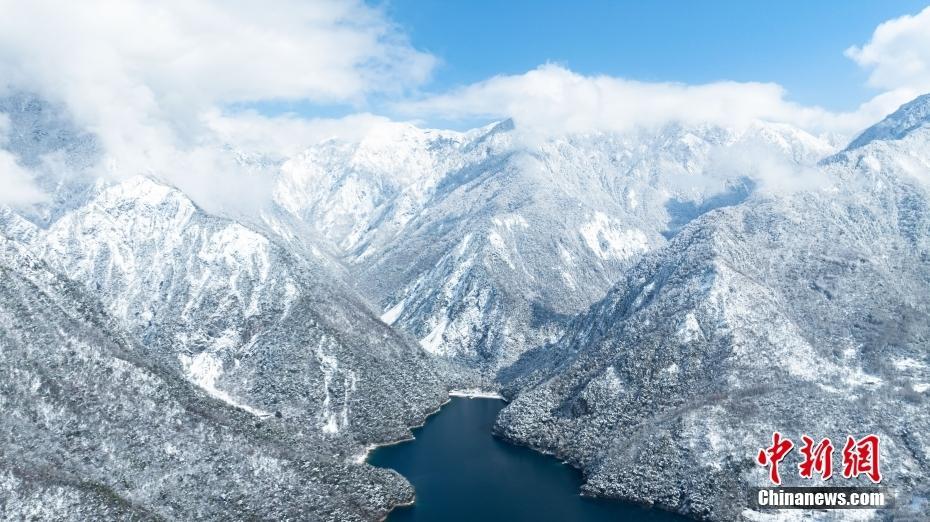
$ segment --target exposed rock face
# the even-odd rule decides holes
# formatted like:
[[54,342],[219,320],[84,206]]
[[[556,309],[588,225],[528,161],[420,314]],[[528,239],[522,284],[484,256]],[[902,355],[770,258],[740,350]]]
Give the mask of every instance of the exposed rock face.
[[[748,486],[767,484],[766,470],[753,463],[756,452],[770,442],[773,430],[799,441],[802,434],[839,440],[871,433],[881,435],[884,481],[900,494],[895,512],[876,512],[879,518],[926,518],[930,512],[930,419],[927,414],[930,384],[930,247],[930,197],[915,165],[926,165],[930,131],[917,130],[894,141],[875,141],[824,160],[820,174],[830,181],[826,189],[784,196],[753,198],[739,205],[711,212],[685,227],[666,247],[644,256],[606,297],[577,319],[559,342],[533,350],[510,371],[510,393],[516,398],[502,413],[495,430],[505,438],[559,455],[586,471],[586,493],[651,503],[700,518],[730,520],[759,515],[745,511]],[[789,484],[801,484],[796,472],[800,456],[797,451],[782,463]]]

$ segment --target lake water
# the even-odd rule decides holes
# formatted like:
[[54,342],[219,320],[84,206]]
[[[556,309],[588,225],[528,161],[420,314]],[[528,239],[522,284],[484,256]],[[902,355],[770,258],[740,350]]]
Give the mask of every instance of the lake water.
[[374,450],[367,461],[373,465],[394,469],[406,477],[416,489],[416,501],[413,506],[396,508],[387,519],[391,522],[412,521],[624,521],[679,522],[686,519],[669,513],[615,501],[586,498],[578,495],[582,479],[581,473],[553,458],[525,448],[512,445],[493,437],[491,429],[497,415],[506,403],[493,399],[474,399],[454,397],[437,414],[429,418],[424,427],[415,430],[415,440]]

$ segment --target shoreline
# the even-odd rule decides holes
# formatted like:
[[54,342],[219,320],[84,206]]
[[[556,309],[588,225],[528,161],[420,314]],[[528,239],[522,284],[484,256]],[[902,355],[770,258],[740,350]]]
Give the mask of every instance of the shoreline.
[[[430,417],[440,412],[442,407],[450,403],[453,397],[457,397],[473,399],[492,399],[505,400],[503,396],[498,393],[486,391],[475,388],[476,389],[449,390],[447,399],[439,405],[435,410],[428,412],[420,423],[409,427],[411,433],[409,437],[394,441],[366,445],[364,451],[350,459],[354,463],[359,465],[366,464],[371,452],[378,448],[383,447],[391,446],[414,440],[413,430],[423,427]],[[391,506],[380,520],[380,522],[384,522],[393,510],[399,507],[406,507],[413,506],[416,501],[416,494],[414,491],[414,498],[407,502],[395,504]]]
[[481,390],[476,388],[464,389],[450,390],[445,401],[440,404],[437,408],[427,413],[421,422],[409,427],[411,434],[407,437],[393,441],[370,444],[366,445],[364,451],[355,455],[348,460],[355,464],[364,464],[372,451],[378,448],[390,446],[414,440],[413,430],[423,427],[430,417],[440,412],[443,406],[448,404],[455,397],[474,399],[488,399],[507,400],[497,392]]
[[389,516],[391,512],[395,509],[399,507],[409,507],[414,505],[416,498],[414,494],[414,498],[407,502],[396,504],[391,507],[384,515],[384,516],[379,519],[379,522],[385,522]]
[[449,397],[461,397],[474,399],[476,398],[491,399],[506,400],[503,396],[497,392],[481,390],[476,388],[471,389],[449,390]]
[[361,453],[357,454],[348,460],[358,465],[365,464],[372,451],[378,448],[391,446],[415,440],[415,435],[413,435],[413,430],[423,427],[430,417],[440,412],[443,407],[451,401],[451,394],[445,401],[440,404],[433,410],[427,412],[423,420],[416,424],[408,427],[411,433],[406,437],[397,440],[379,443],[368,444]]

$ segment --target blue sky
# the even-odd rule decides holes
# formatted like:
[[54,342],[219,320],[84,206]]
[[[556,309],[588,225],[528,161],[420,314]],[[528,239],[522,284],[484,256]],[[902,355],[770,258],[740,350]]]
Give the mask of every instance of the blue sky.
[[546,0],[389,0],[381,4],[392,20],[409,36],[413,46],[433,54],[441,60],[430,82],[420,88],[434,93],[502,74],[520,74],[547,62],[556,62],[582,75],[602,74],[644,81],[672,81],[693,84],[724,80],[774,82],[788,89],[788,99],[833,110],[851,110],[880,91],[866,86],[867,72],[843,55],[846,48],[867,42],[877,26],[884,21],[922,10],[926,1],[789,1],[767,2],[737,1],[698,2],[659,0],[634,2],[597,0],[562,1]]

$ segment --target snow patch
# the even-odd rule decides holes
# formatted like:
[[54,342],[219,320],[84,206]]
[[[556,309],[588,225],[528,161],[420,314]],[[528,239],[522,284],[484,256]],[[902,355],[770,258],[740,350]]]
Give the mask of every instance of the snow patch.
[[914,370],[924,369],[926,365],[912,358],[905,357],[903,358],[897,358],[892,361],[893,366],[899,371]]
[[516,268],[508,255],[506,243],[500,234],[496,231],[491,231],[488,235],[488,239],[494,249],[512,270]]
[[382,314],[380,318],[382,322],[389,325],[393,325],[399,317],[402,312],[403,312],[406,300],[401,300],[392,307],[387,310]]
[[624,390],[623,382],[618,375],[614,366],[610,366],[605,373],[605,379],[608,389],[615,393],[618,393]]
[[471,240],[473,234],[469,233],[464,236],[459,245],[456,251],[456,257],[460,257],[464,255]]
[[843,382],[849,386],[864,386],[868,388],[873,388],[881,386],[884,382],[883,379],[876,376],[865,373],[862,368],[858,367],[854,369],[848,370],[843,378]]
[[559,254],[564,263],[569,267],[574,267],[575,264],[574,259],[570,252],[563,246],[560,243],[559,248]]
[[627,202],[630,209],[635,209],[638,205],[638,201],[636,195],[636,190],[630,189],[627,194]]
[[648,251],[648,238],[642,231],[635,229],[625,230],[613,224],[606,214],[602,212],[596,212],[592,221],[581,226],[580,232],[586,244],[598,258],[605,260],[612,259],[625,260],[640,252]]
[[498,227],[506,228],[509,232],[516,228],[527,229],[529,226],[527,221],[520,214],[511,214],[509,215],[496,217],[491,221]]
[[703,333],[697,320],[693,312],[687,313],[683,324],[677,333],[684,342],[690,342],[703,337]]
[[471,389],[453,390],[449,392],[449,396],[456,397],[476,398],[497,399],[504,400],[503,396],[496,392],[490,391],[486,391],[475,388],[469,388]]
[[444,316],[440,320],[427,336],[420,340],[420,345],[428,352],[434,354],[439,354],[443,339],[443,335],[448,325],[449,319]]
[[272,414],[244,404],[236,400],[225,391],[219,390],[216,386],[216,382],[223,372],[222,361],[211,353],[203,352],[192,357],[182,353],[178,357],[185,375],[189,380],[204,390],[210,395],[240,409],[259,417],[267,417]]
[[[324,433],[333,434],[348,426],[349,422],[349,406],[351,394],[356,391],[357,378],[355,372],[351,370],[340,370],[338,361],[335,357],[324,352],[323,345],[327,342],[327,338],[323,337],[317,346],[315,354],[320,362],[320,369],[323,375],[324,398],[320,414],[321,424],[321,429]],[[342,408],[337,410],[333,403],[334,399],[331,387],[336,377],[340,372],[343,376]]]

